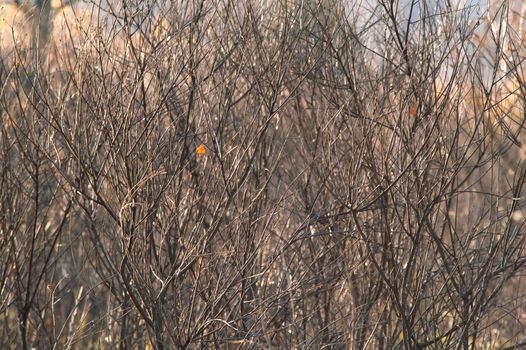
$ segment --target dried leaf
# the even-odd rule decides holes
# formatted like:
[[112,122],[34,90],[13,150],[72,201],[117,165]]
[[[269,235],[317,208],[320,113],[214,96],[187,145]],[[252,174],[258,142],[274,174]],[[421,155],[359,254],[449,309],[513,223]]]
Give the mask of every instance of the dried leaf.
[[409,114],[411,116],[416,117],[418,113],[418,103],[417,105],[416,103],[412,105],[410,109]]

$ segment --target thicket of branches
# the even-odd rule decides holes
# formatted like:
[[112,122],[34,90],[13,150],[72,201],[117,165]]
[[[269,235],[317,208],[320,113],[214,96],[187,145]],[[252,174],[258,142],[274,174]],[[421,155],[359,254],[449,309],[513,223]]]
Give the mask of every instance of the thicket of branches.
[[524,120],[523,41],[506,2],[477,21],[473,7],[381,0],[370,7],[340,0],[272,0],[266,1],[204,0],[196,1],[131,1],[53,6],[39,1],[18,17],[20,25],[3,31],[0,70],[0,348],[193,349],[197,348],[288,349],[510,349],[525,343],[524,218],[526,167]]

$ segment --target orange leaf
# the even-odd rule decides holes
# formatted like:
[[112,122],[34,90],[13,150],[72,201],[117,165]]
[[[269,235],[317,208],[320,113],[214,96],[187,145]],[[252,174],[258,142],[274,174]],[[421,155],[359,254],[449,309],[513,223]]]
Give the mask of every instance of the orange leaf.
[[414,117],[417,116],[418,110],[418,103],[417,105],[416,103],[412,105],[409,112],[409,115]]
[[196,151],[195,151],[197,155],[206,155],[207,153],[207,149],[205,145],[204,144],[200,144],[196,149]]

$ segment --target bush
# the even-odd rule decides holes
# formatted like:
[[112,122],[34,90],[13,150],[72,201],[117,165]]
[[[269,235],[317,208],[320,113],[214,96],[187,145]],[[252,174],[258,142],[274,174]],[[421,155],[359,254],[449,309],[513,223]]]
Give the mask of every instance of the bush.
[[[421,2],[403,5],[381,0],[372,8],[337,0],[247,2],[202,0],[194,2],[129,1],[85,4],[36,2],[36,7],[16,7],[29,23],[22,41],[11,40],[1,65],[0,208],[0,309],[2,325],[1,348],[204,348],[501,349],[524,345],[524,243],[523,186],[526,176],[522,39],[508,28],[518,28],[503,7],[491,9],[486,17],[476,17],[472,7],[427,6]],[[23,29],[12,26],[11,37]]]

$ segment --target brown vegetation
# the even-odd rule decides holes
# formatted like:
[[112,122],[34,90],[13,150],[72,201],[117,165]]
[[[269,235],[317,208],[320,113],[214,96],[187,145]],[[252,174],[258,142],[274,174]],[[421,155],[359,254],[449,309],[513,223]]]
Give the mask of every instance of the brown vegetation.
[[376,8],[353,7],[337,0],[285,1],[201,1],[132,1],[47,6],[42,2],[27,12],[11,3],[8,11],[20,11],[28,25],[21,36],[26,42],[10,41],[0,67],[0,301],[0,348],[193,349],[197,348],[356,349],[511,349],[525,344],[524,220],[523,209],[526,174],[522,40],[499,41],[510,33],[497,31],[508,17],[496,17],[484,36],[466,11],[445,6],[432,9],[417,1],[404,6],[381,0]]

